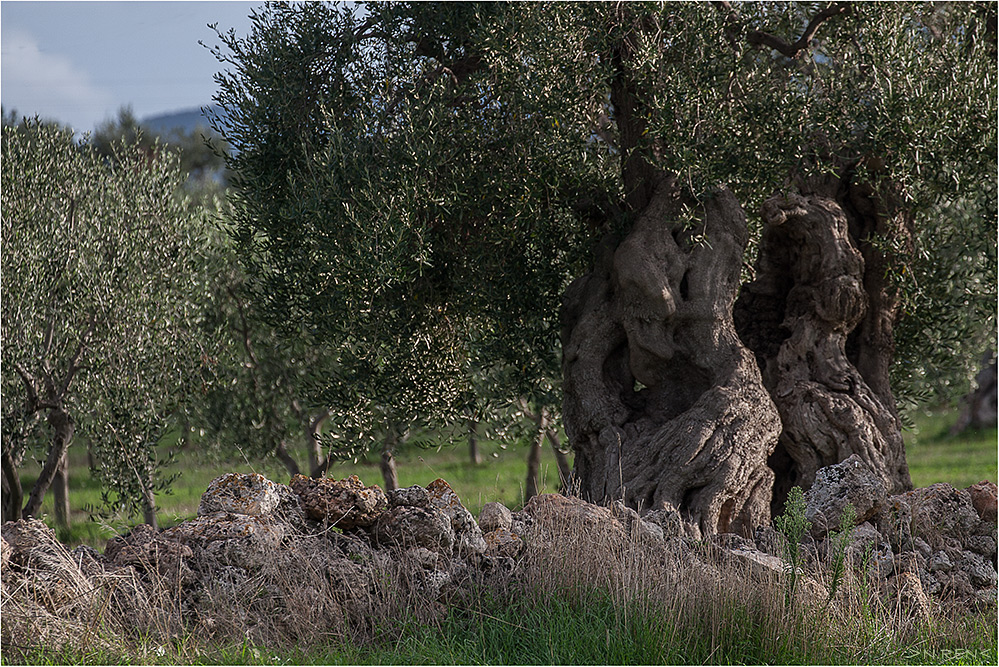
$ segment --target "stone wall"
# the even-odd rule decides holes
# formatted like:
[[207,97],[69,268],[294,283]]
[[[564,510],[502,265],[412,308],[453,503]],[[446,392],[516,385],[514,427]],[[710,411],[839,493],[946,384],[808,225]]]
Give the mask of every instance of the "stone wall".
[[[606,507],[555,494],[535,496],[520,512],[489,502],[476,521],[445,480],[384,493],[378,486],[365,486],[355,475],[342,480],[295,477],[289,485],[276,484],[262,476],[229,473],[214,480],[203,495],[196,518],[159,532],[143,525],[109,541],[103,554],[87,546],[67,551],[40,520],[9,522],[2,527],[2,587],[5,613],[19,594],[55,614],[58,599],[68,599],[113,577],[123,577],[179,609],[184,625],[208,627],[220,613],[243,615],[248,625],[290,614],[303,603],[338,614],[345,622],[367,623],[379,595],[377,584],[389,572],[430,604],[441,604],[463,583],[501,572],[513,573],[526,552],[554,549],[570,535],[583,546],[593,538],[626,549],[669,550],[710,569],[727,562],[776,579],[787,572],[781,535],[770,527],[760,527],[751,540],[728,533],[705,539],[677,513],[657,509],[642,516],[618,502]],[[827,567],[836,550],[828,532],[837,529],[846,504],[853,505],[859,521],[844,549],[852,572],[876,582],[883,595],[904,595],[916,612],[925,614],[931,604],[952,603],[980,608],[996,605],[996,485],[986,481],[960,491],[944,483],[898,495],[888,495],[881,480],[856,456],[821,470],[805,498],[812,531],[804,540],[806,593],[819,599],[828,593],[814,574]],[[234,596],[224,592],[255,590],[245,609],[232,609]],[[556,528],[572,525],[570,533]]]

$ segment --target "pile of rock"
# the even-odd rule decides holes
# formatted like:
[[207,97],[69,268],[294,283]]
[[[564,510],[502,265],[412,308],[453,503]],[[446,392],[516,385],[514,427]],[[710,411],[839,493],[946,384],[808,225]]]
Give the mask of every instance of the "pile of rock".
[[926,596],[971,603],[995,604],[997,584],[997,487],[986,480],[961,491],[947,484],[936,484],[890,497],[878,476],[855,454],[841,463],[821,469],[812,488],[805,494],[807,519],[811,521],[816,554],[829,552],[827,536],[838,528],[846,505],[852,505],[857,515],[856,524],[847,551],[853,561],[878,570],[891,589],[901,588],[903,584],[917,599]]
[[[124,572],[174,600],[187,623],[210,623],[222,610],[225,590],[253,590],[253,607],[259,616],[278,617],[306,599],[316,609],[335,599],[338,614],[363,619],[387,570],[400,574],[428,600],[437,600],[468,578],[496,571],[511,572],[530,546],[534,554],[564,539],[553,526],[573,524],[576,536],[597,536],[605,543],[691,553],[708,569],[723,561],[737,561],[754,570],[779,576],[784,570],[782,537],[771,527],[760,527],[752,538],[724,535],[702,540],[676,511],[658,510],[641,515],[619,502],[603,507],[560,495],[540,495],[516,513],[496,502],[485,505],[477,522],[445,480],[384,493],[378,486],[365,486],[355,475],[342,480],[295,477],[287,487],[257,475],[227,474],[215,479],[203,495],[196,518],[160,532],[143,525],[109,542],[103,554],[85,546],[68,553],[39,520],[4,524],[2,534],[4,605],[13,587],[25,590],[25,576],[35,577],[29,587],[44,589],[48,580],[70,582],[72,590],[83,589],[101,577]],[[929,596],[978,605],[996,602],[996,486],[986,481],[962,491],[943,484],[892,496],[859,458],[820,470],[805,500],[812,531],[803,548],[812,565],[822,565],[834,550],[829,531],[837,530],[847,504],[852,505],[858,518],[845,551],[852,564],[881,580],[888,591],[903,591],[923,609]],[[44,560],[58,551],[58,568]]]

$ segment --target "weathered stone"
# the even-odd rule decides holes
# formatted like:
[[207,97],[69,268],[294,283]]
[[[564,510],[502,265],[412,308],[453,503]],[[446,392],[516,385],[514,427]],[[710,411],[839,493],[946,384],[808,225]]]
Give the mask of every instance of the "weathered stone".
[[783,539],[779,532],[769,525],[759,526],[754,532],[754,542],[758,550],[773,556],[780,556],[783,552],[782,541]]
[[532,516],[535,521],[558,522],[564,526],[572,525],[588,534],[617,541],[625,538],[625,532],[620,522],[613,515],[609,508],[597,506],[574,497],[569,497],[557,494],[543,494],[534,497],[525,505],[524,512]]
[[277,484],[259,474],[248,474],[228,473],[213,480],[201,498],[198,510],[199,517],[221,512],[257,516],[265,516],[277,509],[281,501],[277,488]]
[[496,502],[491,502],[485,504],[481,510],[478,523],[481,531],[485,534],[501,528],[508,531],[512,528],[513,516],[510,510],[503,504]]
[[664,539],[677,538],[684,538],[697,541],[701,539],[701,534],[699,526],[685,520],[675,508],[667,507],[649,511],[642,517],[645,522],[659,526],[663,532]]
[[819,469],[816,473],[814,483],[805,494],[805,516],[812,524],[811,532],[813,537],[820,538],[839,528],[842,515],[848,503],[853,506],[857,516],[856,523],[862,523],[874,517],[882,507],[887,496],[887,490],[882,477],[875,473],[856,453],[842,462]]
[[613,516],[621,522],[625,529],[633,539],[657,542],[662,542],[665,538],[662,527],[653,522],[642,519],[637,511],[627,506],[620,499],[611,502],[610,508]]
[[967,490],[971,498],[972,504],[982,521],[992,524],[994,526],[997,522],[997,486],[990,481],[986,480],[968,487]]
[[104,558],[99,551],[88,544],[82,544],[69,553],[81,571],[89,577],[104,571]]
[[534,523],[534,517],[530,514],[522,510],[512,514],[510,531],[522,539],[526,539]]
[[431,505],[441,511],[449,518],[455,538],[455,556],[462,557],[484,553],[486,549],[481,530],[471,514],[462,504],[459,497],[445,480],[437,479],[427,486],[427,492]]
[[[971,501],[971,495],[967,491],[955,489],[948,484],[936,484],[891,497],[890,507],[901,509],[898,513],[899,521],[890,527],[901,534],[908,532],[910,536],[923,538],[934,550],[944,548],[947,538],[956,540],[959,545],[967,538],[980,532],[982,523]],[[908,546],[903,538],[899,543]]]
[[894,600],[902,611],[921,620],[927,620],[930,615],[930,606],[929,601],[923,589],[921,580],[918,575],[912,572],[904,571],[889,580],[889,590]]
[[376,485],[365,487],[355,474],[343,480],[324,479],[315,479],[301,475],[297,475],[291,479],[291,489],[298,495],[305,513],[309,518],[336,526],[344,530],[351,530],[357,528],[371,528],[388,506],[388,501],[384,492]]
[[524,541],[517,535],[506,528],[498,527],[493,530],[484,534],[484,541],[486,545],[486,555],[495,558],[514,558],[520,554],[524,547]]
[[957,564],[958,568],[967,573],[969,579],[972,585],[978,588],[995,588],[997,584],[997,574],[995,568],[981,556],[970,551],[964,551],[960,560]]
[[255,515],[242,515],[221,512],[214,514],[202,516],[163,531],[162,535],[165,540],[173,541],[204,552],[203,556],[222,564],[239,567],[249,571],[259,570],[271,560],[275,551],[279,549],[287,531],[285,526]]
[[167,578],[173,588],[193,583],[196,577],[186,561],[193,556],[192,550],[183,544],[159,533],[148,524],[140,524],[126,535],[113,538],[107,544],[103,558],[111,567],[118,568],[133,566],[137,571],[149,574],[156,573]]
[[427,490],[423,487],[415,484],[414,486],[392,490],[388,492],[387,496],[390,507],[421,507],[425,508],[430,506],[430,499]]
[[933,552],[933,550],[926,541],[921,538],[913,538],[913,545],[915,549],[921,553],[924,557],[929,558]]
[[410,559],[422,568],[431,570],[436,569],[440,558],[439,554],[423,547],[416,547],[406,551],[405,556]]
[[866,566],[868,572],[877,572],[882,576],[887,576],[894,567],[894,559],[891,546],[885,538],[867,521],[853,528],[850,541],[845,550],[846,555],[854,567]]
[[272,520],[285,524],[297,531],[304,531],[306,528],[306,515],[298,495],[288,486],[283,484],[277,484],[276,488],[279,499],[279,503],[277,508],[271,515]]
[[755,573],[770,576],[779,575],[787,571],[788,567],[782,559],[763,552],[746,545],[741,545],[733,548],[723,547],[722,552],[732,560],[742,563]]
[[968,550],[976,553],[982,556],[987,560],[992,561],[995,566],[997,547],[997,542],[995,538],[989,535],[975,535],[969,537],[964,541],[964,545]]
[[126,535],[112,538],[104,550],[104,560],[112,567],[127,567],[131,565],[141,572],[156,572],[174,579],[173,583],[188,584],[194,580],[194,574],[184,560],[194,555],[189,547],[162,536],[151,526],[141,523]]
[[928,564],[928,568],[930,572],[948,572],[954,567],[949,557],[945,551],[939,551],[934,553]]
[[398,506],[382,512],[372,530],[377,544],[400,547],[406,549],[421,547],[450,557],[455,543],[455,535],[450,518],[440,510],[434,507]]

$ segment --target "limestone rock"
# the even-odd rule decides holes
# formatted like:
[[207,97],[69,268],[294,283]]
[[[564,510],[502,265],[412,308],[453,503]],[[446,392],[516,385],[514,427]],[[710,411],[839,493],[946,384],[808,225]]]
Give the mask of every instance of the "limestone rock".
[[884,481],[856,453],[840,463],[822,468],[817,471],[813,485],[805,494],[805,516],[812,523],[811,534],[817,538],[823,537],[830,531],[838,530],[843,512],[848,504],[852,504],[856,512],[858,524],[867,521],[876,515],[888,497]]
[[137,571],[149,574],[156,573],[167,578],[172,588],[193,583],[196,577],[187,562],[194,554],[188,546],[162,535],[150,526],[141,523],[127,534],[113,538],[107,544],[103,558],[111,567],[119,568],[133,566]]
[[580,532],[593,538],[598,537],[614,541],[623,541],[626,536],[623,526],[613,515],[609,508],[597,506],[574,497],[569,497],[557,494],[543,494],[532,497],[524,507],[524,512],[532,517],[535,523],[542,522],[549,526],[559,525],[560,529]]
[[995,525],[997,522],[997,486],[990,481],[986,480],[966,488],[971,498],[972,504],[982,521]]
[[478,524],[482,532],[486,534],[498,529],[503,529],[509,532],[512,527],[513,516],[510,510],[503,504],[496,502],[491,502],[484,505],[480,514]]
[[779,557],[783,555],[783,536],[772,526],[768,525],[764,525],[756,528],[754,532],[754,543],[759,550],[770,555]]
[[221,512],[255,516],[265,516],[278,508],[282,499],[277,490],[277,484],[259,474],[248,474],[228,473],[213,480],[201,498],[198,510],[198,517]]
[[430,506],[430,497],[426,489],[418,485],[392,490],[388,492],[387,496],[390,507],[397,507],[401,506],[426,508]]
[[960,560],[956,566],[967,574],[970,582],[977,589],[994,589],[997,585],[997,576],[996,569],[981,556],[970,551],[964,551]]
[[903,522],[908,518],[908,525],[891,526],[896,530],[907,531],[913,536],[922,538],[934,549],[945,547],[947,538],[962,542],[968,537],[981,533],[982,523],[972,503],[970,492],[956,489],[948,484],[935,484],[928,487],[917,489],[891,498],[891,507],[903,509],[898,514]]
[[423,547],[416,547],[406,551],[404,555],[423,569],[432,570],[436,569],[440,558],[439,554]]
[[259,516],[234,514],[221,512],[199,517],[163,531],[163,539],[184,545],[193,551],[199,551],[199,560],[209,560],[218,564],[238,567],[248,571],[260,570],[273,558],[274,552],[280,549],[283,539],[288,532],[284,525]]
[[518,535],[503,527],[498,527],[493,530],[484,534],[484,541],[486,545],[486,555],[495,558],[516,558],[523,550],[524,546],[524,542]]
[[388,507],[388,500],[384,492],[376,485],[365,487],[355,474],[343,480],[324,479],[315,479],[301,475],[297,475],[291,479],[291,488],[298,496],[306,515],[311,519],[339,527],[343,530],[372,527],[381,515]]
[[445,480],[437,479],[427,486],[427,492],[431,505],[445,514],[450,520],[452,530],[455,536],[455,555],[462,557],[484,553],[486,549],[481,530],[471,514],[462,504],[459,497]]
[[377,545],[397,546],[405,550],[417,547],[422,547],[449,557],[452,553],[456,538],[451,521],[447,515],[435,507],[400,506],[382,512],[372,530]]

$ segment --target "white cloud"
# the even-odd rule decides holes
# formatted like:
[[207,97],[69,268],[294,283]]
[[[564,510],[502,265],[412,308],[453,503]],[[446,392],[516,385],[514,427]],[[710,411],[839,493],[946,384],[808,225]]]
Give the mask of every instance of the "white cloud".
[[109,91],[93,84],[86,72],[78,68],[65,56],[41,50],[36,39],[29,33],[18,30],[3,31],[0,40],[0,90],[4,107],[8,112],[13,109],[20,115],[37,115],[72,125],[76,131],[88,131],[107,116],[114,103],[114,98]]

